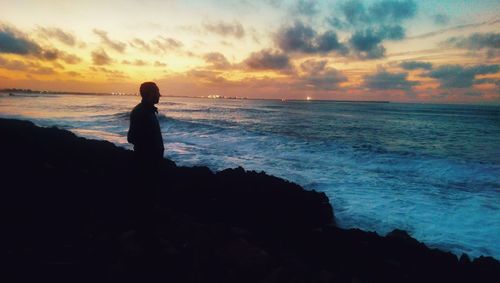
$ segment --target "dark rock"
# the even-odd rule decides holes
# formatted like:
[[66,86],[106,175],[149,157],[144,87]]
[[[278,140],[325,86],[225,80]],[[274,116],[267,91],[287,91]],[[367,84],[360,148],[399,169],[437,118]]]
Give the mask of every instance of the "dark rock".
[[27,121],[0,119],[0,176],[2,187],[0,194],[2,214],[8,216],[2,224],[2,239],[0,249],[8,282],[58,281],[73,282],[353,282],[499,282],[500,263],[491,257],[481,257],[471,261],[465,254],[459,261],[455,255],[427,247],[401,230],[394,230],[385,237],[357,229],[341,229],[335,226],[333,210],[325,194],[306,190],[295,184],[279,178],[241,168],[229,169],[214,173],[205,167],[181,168],[165,159],[157,170],[147,176],[134,165],[132,152],[115,146],[109,142],[84,139],[64,130],[38,127]]

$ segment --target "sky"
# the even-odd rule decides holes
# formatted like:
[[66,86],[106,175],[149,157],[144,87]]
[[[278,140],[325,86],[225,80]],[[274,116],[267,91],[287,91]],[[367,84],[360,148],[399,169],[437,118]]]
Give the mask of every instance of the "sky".
[[500,104],[500,0],[345,0],[336,1],[286,0],[178,0],[72,0],[0,0],[0,88],[23,88],[58,91],[137,93],[141,81],[155,81],[164,96],[205,96],[214,95],[256,98],[289,99],[376,100],[400,102]]

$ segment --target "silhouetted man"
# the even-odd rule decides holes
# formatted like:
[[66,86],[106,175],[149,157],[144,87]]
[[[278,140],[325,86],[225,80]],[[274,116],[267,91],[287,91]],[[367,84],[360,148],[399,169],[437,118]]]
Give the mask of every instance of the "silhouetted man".
[[130,213],[137,230],[139,240],[144,246],[149,257],[153,257],[159,249],[159,238],[157,228],[156,230],[157,220],[154,211],[154,200],[156,200],[160,163],[163,159],[164,149],[160,126],[157,116],[158,109],[153,105],[158,104],[160,95],[159,89],[155,83],[151,82],[143,82],[140,87],[141,101],[132,111],[130,115],[130,127],[128,133],[128,142],[134,144],[135,164],[135,173],[130,192]]
[[128,134],[128,142],[134,144],[134,150],[138,162],[146,165],[153,166],[158,165],[159,161],[163,158],[164,149],[160,126],[157,117],[158,109],[153,105],[158,103],[160,95],[159,89],[155,83],[151,82],[143,82],[140,87],[140,92],[142,100],[132,111],[130,115],[130,126]]

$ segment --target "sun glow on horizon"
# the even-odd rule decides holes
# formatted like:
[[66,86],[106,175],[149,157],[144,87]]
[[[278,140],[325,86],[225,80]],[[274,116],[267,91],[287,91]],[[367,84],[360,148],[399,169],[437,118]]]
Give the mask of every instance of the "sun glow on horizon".
[[[213,1],[146,1],[140,4],[135,1],[109,1],[96,5],[96,1],[27,1],[23,4],[0,0],[2,4],[0,28],[0,88],[51,88],[57,90],[98,92],[102,91],[135,92],[140,81],[154,80],[168,93],[175,95],[211,94],[215,91],[228,96],[243,96],[266,98],[301,98],[313,95],[318,99],[383,100],[435,102],[441,101],[484,102],[500,103],[500,51],[495,43],[500,37],[500,12],[500,4],[486,0],[457,4],[452,1],[440,2],[407,0],[367,1],[287,1],[271,4],[265,1],[250,3],[233,3]],[[349,2],[361,17],[352,19],[342,8]],[[388,5],[385,15],[376,13],[381,5]],[[436,15],[429,15],[426,11],[431,6]],[[32,11],[37,11],[37,17],[33,17]]]

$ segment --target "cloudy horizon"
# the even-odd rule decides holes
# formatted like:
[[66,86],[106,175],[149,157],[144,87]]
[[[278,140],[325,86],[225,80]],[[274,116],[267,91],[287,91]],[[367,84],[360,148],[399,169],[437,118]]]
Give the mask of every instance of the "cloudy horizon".
[[270,0],[248,1],[138,1],[134,0],[120,1],[0,1],[0,88],[26,88],[56,91],[109,92],[135,93],[141,81],[156,81],[164,95],[208,96],[212,94],[253,98],[302,99],[308,96],[317,99],[348,100],[378,100],[402,102],[463,103],[500,103],[500,7],[500,1],[448,1],[380,0],[316,1],[308,0],[290,1]]

